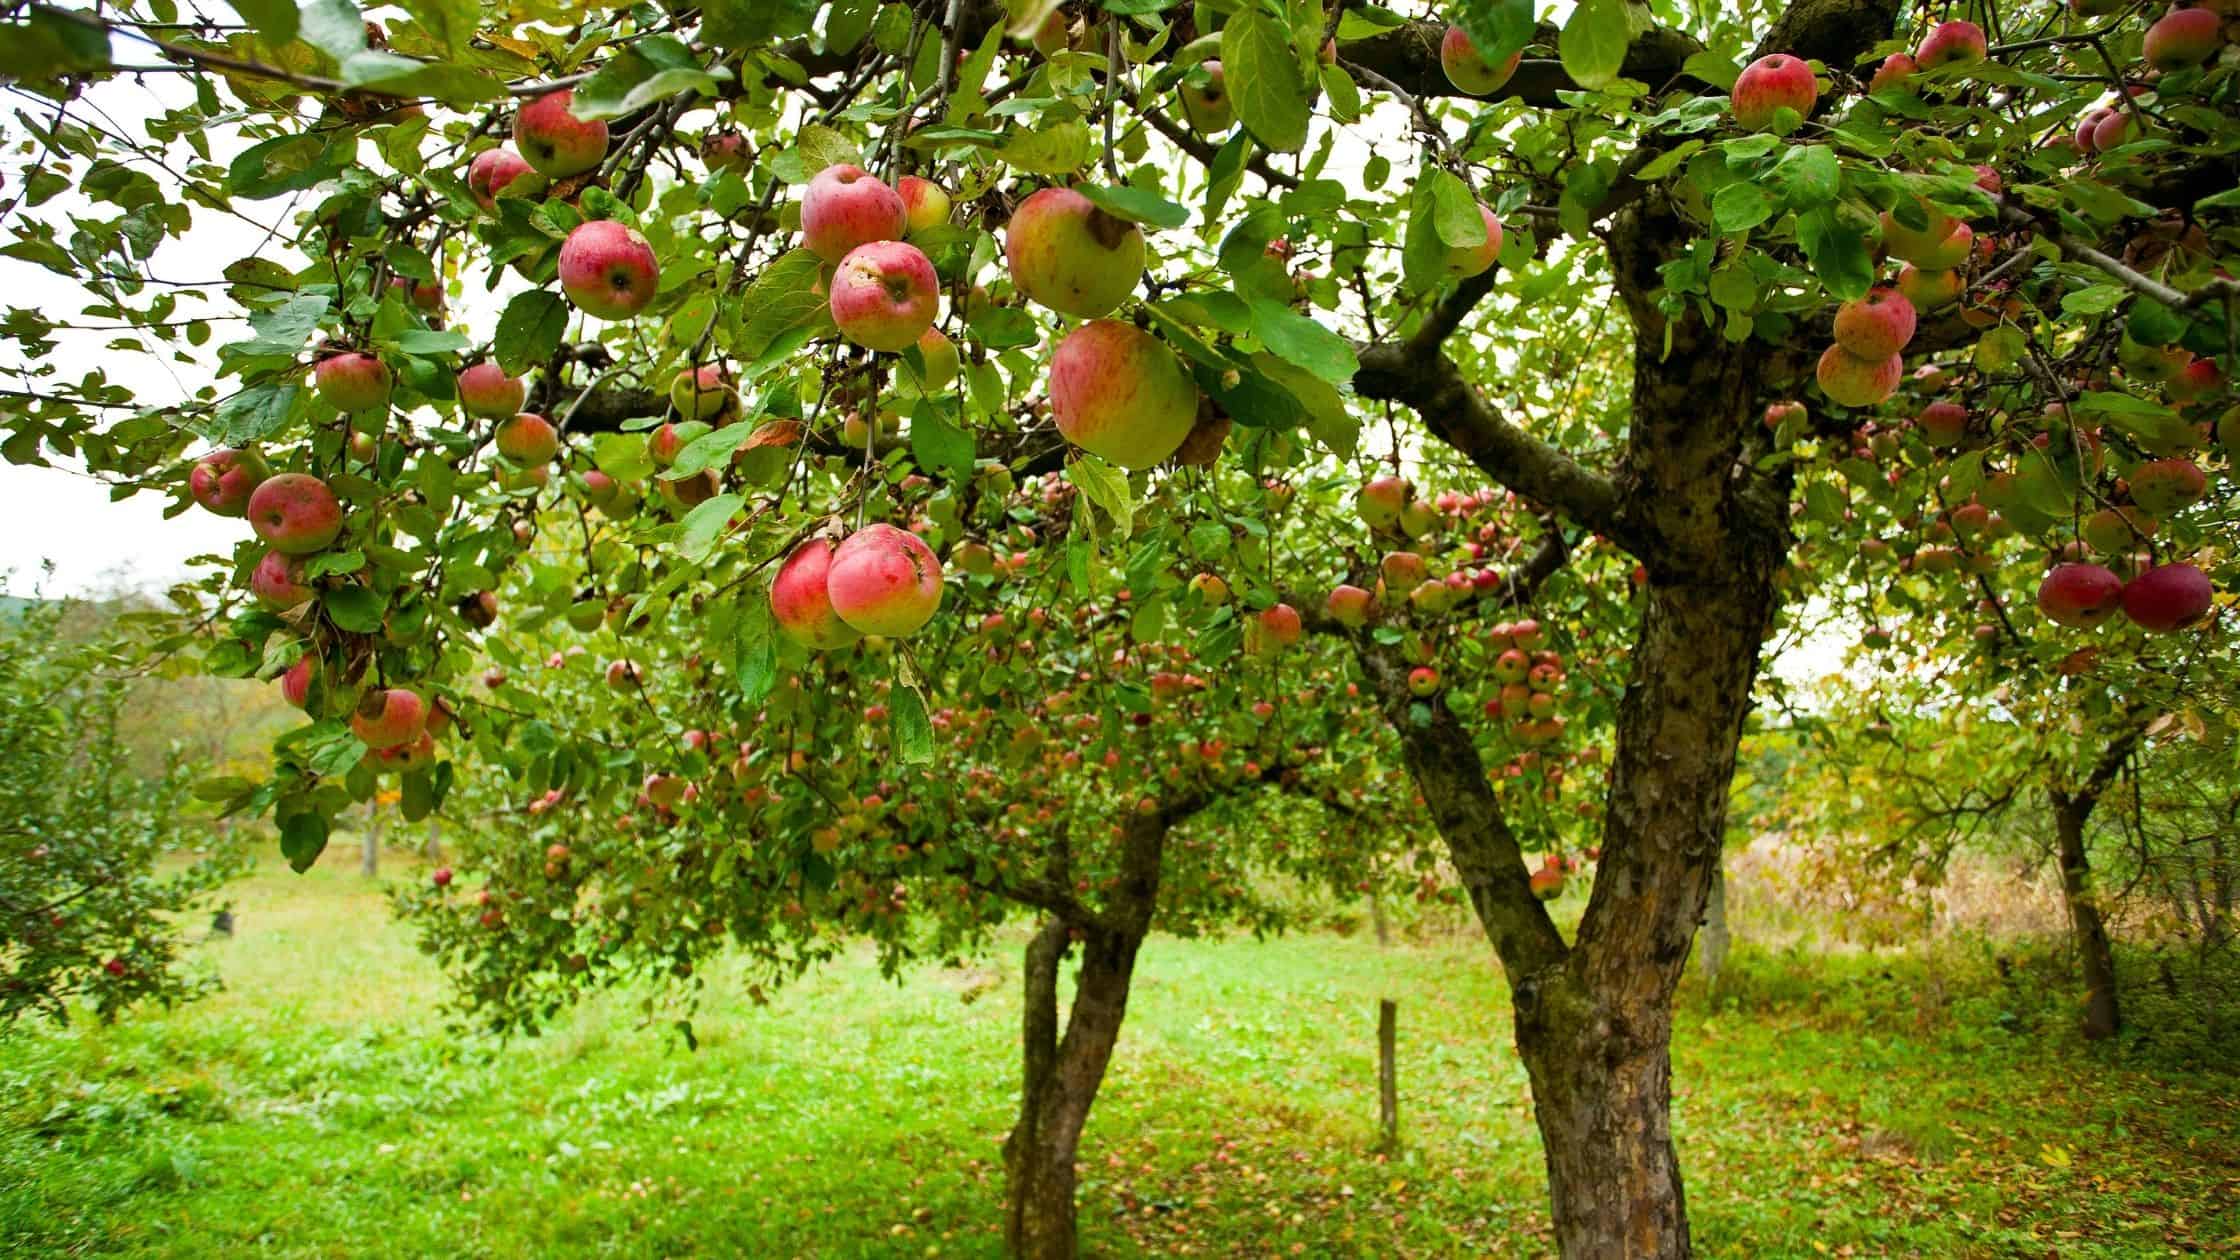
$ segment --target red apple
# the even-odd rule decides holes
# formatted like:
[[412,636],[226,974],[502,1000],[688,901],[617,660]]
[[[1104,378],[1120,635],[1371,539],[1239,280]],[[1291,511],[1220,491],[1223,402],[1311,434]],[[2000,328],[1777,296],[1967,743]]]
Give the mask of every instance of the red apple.
[[244,517],[252,492],[270,473],[261,455],[252,450],[218,449],[198,459],[189,473],[190,493],[197,503],[214,514],[227,517]]
[[1420,697],[1427,697],[1438,691],[1440,684],[1440,675],[1436,669],[1428,666],[1419,666],[1412,669],[1408,676],[1408,688],[1411,694]]
[[1458,25],[1450,24],[1443,35],[1440,47],[1440,58],[1443,71],[1451,84],[1466,95],[1485,96],[1497,92],[1510,80],[1521,60],[1522,48],[1496,66],[1488,63],[1465,31]]
[[377,751],[396,747],[417,740],[425,731],[428,714],[426,702],[416,693],[406,687],[370,690],[362,699],[350,721],[352,732],[370,748]]
[[1957,446],[1965,439],[1969,423],[1969,413],[1963,405],[1947,401],[1936,401],[1925,405],[1915,418],[1916,425],[1923,437],[1930,445],[1942,448]]
[[456,388],[463,409],[471,416],[492,419],[509,417],[521,411],[527,399],[527,381],[523,378],[509,376],[495,361],[483,360],[458,373]]
[[304,561],[277,550],[269,550],[252,570],[248,580],[248,591],[261,606],[274,611],[285,611],[311,600],[316,593],[303,577]]
[[494,433],[494,444],[500,455],[517,464],[533,466],[547,464],[558,453],[559,437],[553,425],[541,415],[523,412],[501,423]]
[[306,653],[290,666],[280,678],[280,689],[285,702],[302,710],[308,704],[311,684],[317,672],[318,656]]
[[1932,70],[1946,65],[1970,63],[1983,60],[1988,54],[1988,42],[1982,29],[1974,22],[1962,20],[1942,22],[1932,29],[1916,51],[1915,60],[1921,69]]
[[890,637],[907,637],[922,628],[938,609],[943,593],[941,566],[928,545],[913,533],[883,523],[870,525],[846,538],[833,552],[825,579],[831,609],[850,627],[860,633]]
[[1005,257],[1014,284],[1025,297],[1053,310],[1084,319],[1093,319],[1114,309],[1134,291],[1144,267],[1145,241],[1140,229],[1103,211],[1077,191],[1055,187],[1038,190],[1019,204],[1005,230]]
[[847,646],[859,639],[859,633],[836,615],[828,591],[828,576],[833,550],[831,542],[817,537],[802,544],[782,563],[769,588],[773,615],[782,633],[810,648],[827,649]]
[[1131,324],[1099,318],[1076,328],[1060,342],[1051,359],[1049,393],[1056,425],[1069,442],[1130,470],[1150,468],[1174,454],[1196,423],[1199,399],[1197,386],[1179,358],[1158,339]]
[[528,195],[541,187],[542,181],[536,178],[533,168],[519,154],[501,147],[483,151],[471,161],[467,177],[467,185],[477,204],[486,212],[496,210],[496,199],[511,189],[514,196]]
[[707,133],[701,141],[700,156],[711,172],[736,171],[743,173],[751,166],[752,155],[746,138],[738,131],[725,130]]
[[559,279],[569,300],[591,316],[610,321],[633,318],[651,302],[659,287],[659,264],[649,241],[635,229],[614,220],[589,220],[574,228],[561,246],[558,262]]
[[2155,70],[2171,70],[2199,65],[2216,57],[2224,42],[2219,14],[2211,8],[2173,8],[2148,28],[2141,50],[2148,65]]
[[605,157],[608,146],[608,126],[604,120],[581,120],[572,111],[573,89],[562,89],[539,97],[521,107],[516,119],[514,138],[520,154],[533,169],[551,178],[565,178],[595,169]]
[[2184,563],[2172,563],[2149,569],[2136,577],[2122,589],[2121,600],[2124,613],[2131,621],[2150,632],[2165,633],[2180,629],[2199,621],[2213,604],[2214,590],[2207,576],[2196,566]]
[[801,226],[804,246],[828,262],[838,263],[853,250],[871,242],[900,240],[909,228],[906,206],[900,194],[859,167],[851,164],[838,164],[825,168],[814,177],[804,195],[801,210]]
[[1374,613],[1373,598],[1369,591],[1346,583],[1333,589],[1326,600],[1326,612],[1332,619],[1349,628],[1358,629],[1367,625]]
[[1301,636],[1303,626],[1298,612],[1287,603],[1277,603],[1261,611],[1247,627],[1257,631],[1258,647],[1265,653],[1294,645]]
[[[1747,131],[1779,130],[1785,133],[1811,113],[1819,92],[1810,64],[1798,58],[1778,53],[1758,58],[1739,74],[1729,99],[1736,123]],[[1795,115],[1786,126],[1779,126],[1780,110],[1789,109]]]
[[1916,316],[1912,303],[1894,289],[1877,286],[1862,298],[1841,304],[1834,319],[1833,333],[1836,344],[1860,359],[1883,360],[1901,352],[1914,336]]
[[832,278],[828,302],[833,321],[843,336],[858,345],[877,351],[898,352],[915,343],[931,328],[938,311],[940,282],[929,259],[913,245],[897,240],[880,240],[857,246],[841,260]]
[[2070,628],[2091,629],[2103,623],[2116,612],[2123,593],[2124,584],[2113,572],[2097,564],[2070,562],[2055,566],[2042,581],[2037,598],[2040,610],[2051,620]]
[[1885,58],[1874,73],[1869,83],[1869,94],[1877,94],[1889,91],[1909,89],[1909,81],[1918,68],[1912,56],[1901,53],[1894,53]]
[[1831,400],[1846,406],[1860,408],[1872,406],[1886,400],[1896,389],[1903,375],[1903,359],[1899,354],[1880,360],[1864,359],[1852,354],[1839,345],[1830,345],[1817,364],[1817,380],[1822,390]]
[[342,513],[340,503],[322,480],[303,473],[282,473],[263,480],[249,498],[247,514],[255,533],[277,551],[292,556],[315,553],[333,542],[341,531]]
[[1484,227],[1485,241],[1474,247],[1450,246],[1445,250],[1445,269],[1450,276],[1460,279],[1476,276],[1491,267],[1497,259],[1503,242],[1503,228],[1491,210],[1481,202],[1478,207]]
[[314,369],[315,388],[320,398],[344,413],[365,412],[385,407],[390,399],[391,373],[386,364],[373,355],[357,352],[345,351],[326,355],[316,362]]

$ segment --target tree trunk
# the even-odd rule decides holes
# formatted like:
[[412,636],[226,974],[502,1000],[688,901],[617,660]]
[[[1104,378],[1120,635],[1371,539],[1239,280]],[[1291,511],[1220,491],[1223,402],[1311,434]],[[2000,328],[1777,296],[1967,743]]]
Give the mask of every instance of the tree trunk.
[[1396,1045],[1397,1005],[1393,999],[1380,999],[1378,1029],[1379,1069],[1379,1119],[1382,1149],[1389,1152],[1398,1150],[1399,1144]]
[[2085,1002],[2080,1031],[2087,1040],[2102,1040],[2115,1036],[2121,1024],[2111,944],[2097,899],[2085,843],[2085,829],[2098,798],[2084,793],[2073,795],[2056,790],[2053,794],[2057,851],[2062,888],[2085,981]]
[[1621,1009],[1588,1000],[1543,1001],[1532,1016],[1518,1015],[1519,1046],[1532,1083],[1536,1123],[1542,1136],[1559,1247],[1566,1260],[1688,1257],[1690,1242],[1681,1171],[1670,1131],[1669,1001],[1638,1002]]
[[1712,869],[1711,883],[1700,938],[1700,962],[1706,993],[1714,992],[1730,946],[1726,899],[1723,854]]
[[369,805],[366,818],[366,830],[362,841],[361,874],[367,878],[376,878],[378,874],[381,840],[381,827],[378,806]]
[[1077,1255],[1076,1154],[1086,1120],[1112,1055],[1124,1015],[1141,936],[1094,926],[1084,930],[1077,988],[1062,1040],[1056,1038],[1056,974],[1070,934],[1065,924],[1054,919],[1047,922],[1027,946],[1024,1075],[1019,1118],[1004,1147],[1007,1181],[1006,1243],[1010,1254],[1023,1260],[1072,1260]]

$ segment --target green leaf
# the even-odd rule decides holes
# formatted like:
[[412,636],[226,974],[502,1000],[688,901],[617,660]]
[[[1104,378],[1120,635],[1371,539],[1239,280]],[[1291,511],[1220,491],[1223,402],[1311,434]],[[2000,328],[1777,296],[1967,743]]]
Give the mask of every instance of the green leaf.
[[307,871],[324,851],[329,837],[329,822],[324,816],[315,812],[300,812],[287,815],[280,820],[280,840],[282,852],[295,872],[301,874]]
[[480,9],[475,0],[395,0],[401,7],[411,14],[418,26],[443,48],[448,56],[458,58],[468,52],[478,32]]
[[219,404],[208,438],[215,444],[222,446],[239,446],[263,440],[279,432],[292,417],[303,394],[301,387],[294,383],[267,383],[245,389]]
[[1431,171],[1424,177],[1429,189],[1433,224],[1440,239],[1448,246],[1467,249],[1479,247],[1486,242],[1487,232],[1478,199],[1467,183],[1442,167]]
[[0,78],[40,82],[107,70],[112,64],[109,33],[102,28],[90,27],[41,8],[33,8],[26,21],[0,23]]
[[357,586],[349,586],[327,592],[321,597],[321,604],[328,617],[337,627],[355,634],[374,634],[382,629],[386,608],[385,602],[371,590]]
[[545,290],[532,290],[517,294],[508,304],[499,321],[493,347],[500,365],[509,373],[517,375],[548,361],[558,348],[565,333],[570,311],[564,296]]
[[971,477],[977,455],[975,442],[971,433],[950,421],[945,407],[922,405],[910,418],[910,445],[913,454],[921,466],[946,473],[959,480]]
[[805,36],[811,33],[820,0],[710,0],[700,6],[701,20],[700,37],[714,46],[725,49],[752,48],[775,41]]
[[1535,34],[1534,0],[1461,0],[1450,9],[1455,22],[1462,27],[1485,60],[1490,63],[1498,63],[1526,46]]
[[1335,385],[1351,380],[1360,366],[1352,343],[1318,323],[1280,303],[1257,297],[1248,300],[1255,331],[1273,354]]
[[1298,152],[1306,142],[1310,113],[1307,86],[1298,54],[1287,30],[1276,20],[1254,7],[1232,15],[1221,35],[1221,55],[1225,80],[1239,119],[1255,140],[1277,152]]
[[1072,120],[1051,125],[1016,128],[1008,134],[1000,150],[1001,159],[1013,168],[1033,174],[1052,176],[1068,174],[1086,165],[1091,158],[1092,132],[1085,122]]
[[740,303],[748,314],[736,348],[747,359],[758,358],[782,332],[805,323],[829,319],[827,300],[816,292],[823,260],[805,248],[794,248],[763,268]]
[[706,433],[690,440],[678,453],[677,457],[663,475],[665,480],[682,480],[728,460],[744,444],[755,428],[751,421],[740,421]]
[[687,561],[696,565],[706,561],[716,542],[744,502],[743,496],[736,493],[726,493],[717,495],[694,507],[681,522],[677,551]]
[[1081,453],[1065,469],[1065,479],[1076,486],[1088,502],[1104,512],[1124,537],[1132,526],[1133,514],[1132,491],[1125,473],[1093,455]]
[[1745,232],[1769,220],[1774,212],[1773,199],[1762,186],[1746,181],[1738,181],[1721,188],[1712,201],[1712,213],[1715,224],[1722,233]]
[[1831,296],[1842,301],[1863,297],[1872,285],[1875,271],[1866,228],[1845,223],[1832,207],[1825,207],[1798,217],[1798,243]]
[[591,78],[576,88],[570,111],[582,119],[609,119],[627,115],[657,101],[686,92],[713,95],[729,73],[713,74],[700,65],[687,45],[672,35],[654,35],[641,38],[612,58]]
[[932,728],[925,704],[915,687],[901,686],[892,689],[889,705],[889,719],[893,734],[893,745],[897,758],[906,764],[922,764],[932,761],[935,752]]
[[1129,186],[1079,185],[1075,189],[1094,204],[1116,217],[1131,222],[1169,229],[1182,227],[1188,222],[1189,212],[1187,208],[1155,192]]
[[753,594],[741,599],[734,636],[734,667],[743,701],[751,705],[768,694],[777,677],[777,648],[775,624],[767,598],[759,594]]
[[1615,79],[1621,69],[1631,36],[1625,0],[1584,0],[1574,11],[1559,37],[1558,52],[1565,70],[1580,87],[1598,90]]
[[1834,150],[1826,145],[1802,145],[1787,150],[1777,164],[1771,176],[1772,182],[1779,188],[1785,208],[1802,211],[1832,203],[1840,195],[1842,188],[1842,169]]

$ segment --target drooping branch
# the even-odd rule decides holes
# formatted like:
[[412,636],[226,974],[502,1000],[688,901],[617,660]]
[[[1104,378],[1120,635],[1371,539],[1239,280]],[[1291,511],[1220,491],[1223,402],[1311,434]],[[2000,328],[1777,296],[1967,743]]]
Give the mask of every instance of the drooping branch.
[[1614,482],[1525,432],[1465,381],[1454,360],[1438,347],[1414,343],[1373,345],[1362,352],[1355,387],[1360,396],[1404,404],[1418,413],[1429,431],[1466,457],[1495,482],[1629,548],[1638,549],[1646,540],[1623,510]]

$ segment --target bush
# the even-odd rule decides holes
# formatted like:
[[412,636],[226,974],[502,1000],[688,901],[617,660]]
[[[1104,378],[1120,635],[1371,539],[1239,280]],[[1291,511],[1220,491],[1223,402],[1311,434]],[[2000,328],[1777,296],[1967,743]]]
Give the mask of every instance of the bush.
[[0,1033],[31,1013],[66,1022],[73,997],[84,997],[104,1021],[136,1002],[173,1003],[199,996],[215,982],[186,965],[181,955],[184,934],[213,889],[234,872],[235,856],[225,851],[179,861],[193,845],[209,843],[205,824],[194,818],[189,775],[175,759],[156,774],[137,773],[120,730],[129,714],[127,680],[102,672],[109,659],[99,646],[63,636],[61,607],[35,603],[0,625]]

